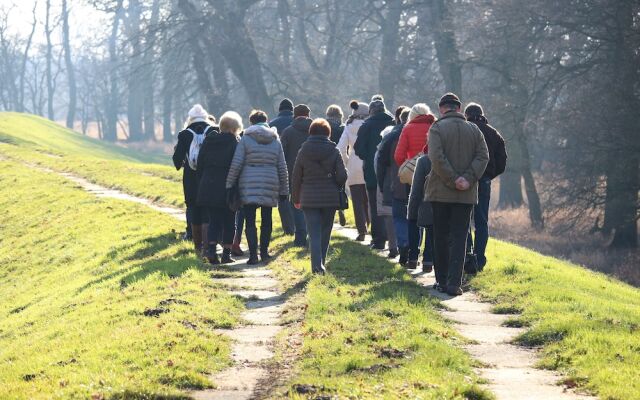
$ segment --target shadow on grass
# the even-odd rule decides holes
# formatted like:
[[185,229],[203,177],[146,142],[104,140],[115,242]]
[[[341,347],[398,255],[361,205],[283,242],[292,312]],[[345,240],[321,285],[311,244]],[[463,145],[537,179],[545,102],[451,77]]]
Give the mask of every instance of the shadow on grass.
[[105,256],[102,263],[111,263],[117,266],[129,264],[126,268],[118,267],[112,272],[105,274],[101,274],[99,278],[89,282],[77,289],[78,293],[95,286],[119,278],[119,287],[124,288],[155,273],[162,273],[172,278],[176,278],[193,268],[204,271],[208,270],[207,266],[197,257],[193,251],[186,249],[181,249],[175,253],[161,257],[153,257],[158,253],[163,251],[178,242],[174,233],[166,233],[161,235],[141,240],[143,247],[132,253],[128,251],[131,245],[127,244],[114,249]]

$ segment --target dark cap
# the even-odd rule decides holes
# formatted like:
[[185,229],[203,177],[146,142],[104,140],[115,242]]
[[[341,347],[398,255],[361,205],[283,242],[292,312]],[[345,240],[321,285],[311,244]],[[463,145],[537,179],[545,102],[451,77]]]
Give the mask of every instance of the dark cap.
[[480,104],[474,103],[469,103],[465,109],[464,113],[468,116],[476,116],[474,117],[482,116],[484,113],[482,108]]
[[298,104],[300,105],[296,105],[293,111],[294,111],[294,115],[295,117],[304,116],[309,116],[311,110],[310,109],[306,104]]
[[461,102],[457,95],[454,94],[450,92],[448,93],[447,93],[440,99],[439,106],[442,106],[446,104],[454,104],[458,106],[459,107],[461,106]]
[[288,111],[293,111],[293,104],[291,100],[287,98],[284,98],[280,103],[279,107],[279,111],[290,110]]

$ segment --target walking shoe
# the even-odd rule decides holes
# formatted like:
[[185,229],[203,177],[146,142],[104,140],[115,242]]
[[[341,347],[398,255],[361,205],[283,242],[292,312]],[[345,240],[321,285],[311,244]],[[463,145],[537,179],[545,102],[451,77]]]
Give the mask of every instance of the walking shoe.
[[390,250],[387,257],[390,259],[394,259],[394,258],[398,257],[399,254],[398,249],[394,248],[395,249],[390,249]]
[[244,255],[244,253],[241,248],[239,244],[233,244],[231,250],[231,254],[234,256],[240,257]]
[[446,292],[445,291],[444,287],[437,282],[433,285],[433,289],[438,291],[439,292],[444,293],[442,292]]
[[258,259],[257,255],[250,255],[250,256],[247,262],[245,263],[248,265],[255,265],[260,263],[259,259]]
[[264,251],[266,252],[261,252],[260,257],[263,263],[264,261],[265,263],[270,261],[272,257],[269,253],[268,251]]
[[347,226],[346,225],[346,218],[344,212],[345,211],[340,210],[338,211],[339,219],[339,223],[341,227]]
[[416,269],[418,264],[417,260],[409,260],[405,265],[406,268],[409,269]]
[[425,273],[431,273],[433,269],[433,263],[431,262],[427,262],[423,261],[422,266],[424,274]]
[[216,265],[220,264],[220,261],[217,254],[215,245],[210,245],[208,249],[207,248],[206,258],[208,262],[212,265]]
[[224,248],[221,259],[221,264],[228,264],[233,263],[237,260],[234,260],[232,257],[231,259],[232,250],[229,248]]
[[450,286],[448,287],[447,288],[446,293],[451,296],[458,296],[463,294],[463,291],[461,287],[457,286]]
[[366,241],[365,240],[365,238],[366,234],[358,234],[358,235],[355,240],[355,241],[360,242]]
[[404,247],[400,248],[400,254],[399,263],[400,265],[404,265],[407,263],[408,259],[409,248],[407,247]]

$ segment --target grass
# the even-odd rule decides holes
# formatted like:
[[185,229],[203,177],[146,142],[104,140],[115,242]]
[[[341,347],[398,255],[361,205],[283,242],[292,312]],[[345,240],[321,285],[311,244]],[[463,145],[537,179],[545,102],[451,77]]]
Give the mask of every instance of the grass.
[[119,201],[96,199],[62,178],[37,171],[9,161],[0,161],[0,199],[2,236],[0,244],[0,399],[97,398],[114,399],[186,398],[186,390],[212,386],[205,374],[225,368],[230,362],[228,340],[212,330],[238,324],[242,303],[213,286],[209,274],[192,254],[187,244],[177,241],[171,230],[183,226],[178,221],[138,205]]
[[306,310],[298,334],[303,338],[299,358],[294,369],[294,377],[283,391],[275,396],[298,399],[313,398],[324,395],[340,398],[379,399],[414,398],[435,399],[490,399],[494,397],[479,387],[479,381],[472,368],[473,362],[460,346],[464,341],[454,332],[437,312],[439,302],[427,295],[427,289],[419,285],[401,268],[373,254],[365,247],[334,235],[332,253],[326,268],[332,272],[325,277],[311,276],[307,252],[291,247],[287,240],[277,240],[275,244],[279,256],[271,265],[287,287],[299,287],[306,282],[306,287],[299,306]]
[[512,326],[525,326],[530,328],[516,340],[522,345],[541,347],[542,360],[539,367],[560,370],[567,375],[566,382],[569,386],[580,386],[596,394],[603,400],[640,399],[640,382],[637,378],[640,364],[640,291],[605,275],[513,245],[491,240],[488,251],[490,263],[485,271],[472,281],[472,286],[485,298],[495,304],[495,312],[506,313],[522,313],[508,322]]

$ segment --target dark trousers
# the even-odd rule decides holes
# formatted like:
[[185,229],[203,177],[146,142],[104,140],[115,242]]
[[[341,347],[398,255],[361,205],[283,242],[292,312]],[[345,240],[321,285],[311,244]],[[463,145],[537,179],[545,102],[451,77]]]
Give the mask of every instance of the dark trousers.
[[368,199],[366,187],[364,184],[359,184],[349,186],[351,196],[353,213],[357,230],[359,234],[363,235],[367,233],[367,227],[369,220],[369,214]]
[[[490,198],[491,194],[491,180],[487,179],[480,179],[478,186],[478,204],[474,206],[473,215],[475,229],[474,242],[474,253],[477,257],[478,263],[481,268],[485,266],[487,262],[486,255],[485,253],[489,237],[489,230],[488,226]],[[469,233],[467,246],[470,250],[472,238],[470,229]]]
[[371,229],[372,243],[383,248],[387,240],[386,229],[385,225],[384,218],[378,215],[377,204],[377,189],[375,188],[373,189],[367,189],[367,193],[369,205],[370,218],[371,224]]
[[236,227],[235,232],[234,243],[239,244],[240,244],[244,227],[245,218],[243,209],[241,207],[235,214],[235,225]]
[[209,207],[208,210],[209,220],[208,235],[209,243],[215,243],[219,242],[225,245],[231,245],[233,242],[235,234],[235,213],[227,208],[225,207]]
[[434,246],[435,252],[434,263],[436,267],[436,279],[440,285],[445,285],[452,288],[462,286],[462,280],[463,270],[466,253],[466,242],[468,234],[472,205],[468,204],[452,203],[432,202],[434,218]]
[[282,228],[285,234],[289,235],[293,235],[295,231],[294,221],[293,216],[293,208],[288,200],[279,200],[278,205],[278,210],[280,217]]
[[192,221],[191,212],[191,207],[187,206],[186,209],[186,233],[190,235],[191,235],[192,231],[191,225]]
[[256,216],[257,208],[260,208],[261,212],[260,240],[259,245],[261,253],[266,253],[268,250],[271,238],[272,228],[272,208],[268,207],[252,205],[245,205],[243,208],[246,224],[245,231],[250,253],[252,255],[256,255],[258,247],[258,240],[256,222]]
[[187,217],[192,225],[200,225],[208,223],[208,212],[206,207],[204,207],[193,205],[187,205],[187,213],[188,217]]
[[424,241],[424,245],[422,259],[423,263],[429,263],[433,264],[433,225],[429,225],[425,229],[418,227],[416,220],[408,220],[409,232],[409,254],[408,259],[414,261],[418,260],[420,252],[420,246]]
[[326,261],[336,209],[332,208],[304,208],[304,212],[309,238],[310,246],[312,271],[315,273],[323,272]]
[[302,210],[295,208],[294,204],[290,202],[290,208],[292,213],[294,224],[295,233],[294,244],[298,246],[307,246],[307,229],[304,212]]

